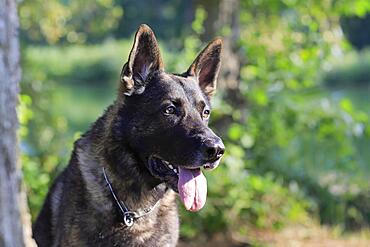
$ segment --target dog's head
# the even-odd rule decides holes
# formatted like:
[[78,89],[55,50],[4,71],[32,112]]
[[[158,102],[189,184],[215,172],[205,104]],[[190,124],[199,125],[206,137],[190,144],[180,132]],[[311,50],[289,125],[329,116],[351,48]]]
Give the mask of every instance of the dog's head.
[[116,129],[130,147],[140,158],[153,176],[165,182],[174,190],[178,192],[187,210],[196,211],[203,207],[206,199],[207,189],[206,179],[202,173],[201,169],[213,169],[217,167],[224,152],[224,145],[221,139],[207,126],[211,112],[210,99],[215,91],[217,77],[219,72],[222,43],[221,39],[215,39],[201,52],[186,72],[180,75],[165,73],[158,45],[153,32],[147,25],[141,25],[136,34],[134,44],[129,56],[128,62],[124,66],[122,70],[118,99],[122,104],[115,123]]

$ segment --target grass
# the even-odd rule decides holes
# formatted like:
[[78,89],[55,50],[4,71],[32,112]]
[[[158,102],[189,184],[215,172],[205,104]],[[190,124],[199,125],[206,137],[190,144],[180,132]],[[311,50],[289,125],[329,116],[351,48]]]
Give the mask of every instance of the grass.
[[291,246],[302,247],[363,247],[370,246],[370,231],[367,229],[354,233],[344,233],[339,227],[332,227],[322,226],[317,223],[312,223],[308,225],[295,225],[289,226],[278,232],[261,232],[255,233],[255,240],[261,246],[287,247]]
[[[206,247],[222,247],[226,246],[231,247],[242,247],[246,246],[263,247],[366,247],[370,246],[370,229],[364,229],[358,232],[346,233],[341,229],[337,227],[332,227],[322,226],[316,222],[311,222],[311,223],[296,225],[291,225],[284,228],[280,231],[271,231],[255,229],[255,230],[248,232],[248,237],[239,235],[236,233],[217,234],[211,239],[201,243],[201,246]],[[200,246],[199,242],[190,243],[180,240],[179,247],[193,247]]]

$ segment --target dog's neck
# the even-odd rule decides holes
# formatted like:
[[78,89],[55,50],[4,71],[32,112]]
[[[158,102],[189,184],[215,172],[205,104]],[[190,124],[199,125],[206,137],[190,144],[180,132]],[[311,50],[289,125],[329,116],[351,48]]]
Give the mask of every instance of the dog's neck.
[[[113,113],[110,111],[116,111],[115,104],[107,109],[105,113],[79,141],[79,145],[81,150],[78,154],[83,177],[95,188],[100,187],[102,194],[113,207],[116,207],[103,175],[102,168],[104,167],[111,183],[117,196],[130,210],[134,211],[151,207],[167,193],[167,186],[151,175],[146,166],[136,153],[126,144],[121,140],[117,141],[111,135],[112,123],[112,119],[108,118],[108,113]],[[94,163],[94,165],[89,164]]]
[[118,197],[131,209],[150,207],[154,205],[157,201],[163,197],[167,189],[164,183],[153,177],[142,162],[128,147],[117,146],[115,149],[106,150],[105,154],[106,168],[109,174],[109,178],[116,191]]
[[[89,196],[85,197],[87,199],[86,204],[90,208],[95,209],[97,222],[104,222],[108,227],[112,227],[116,229],[128,229],[121,227],[126,224],[125,218],[113,197],[103,173],[104,168],[118,200],[124,203],[128,210],[140,213],[148,209],[155,207],[142,217],[135,219],[134,224],[130,227],[130,231],[149,231],[155,227],[156,221],[162,211],[174,206],[175,200],[174,192],[170,189],[166,188],[165,184],[151,181],[154,179],[148,179],[149,174],[142,171],[139,161],[132,152],[120,148],[116,150],[112,149],[103,149],[97,150],[97,145],[92,139],[91,133],[87,133],[76,143],[75,152],[82,177],[84,189]],[[104,150],[105,155],[100,154]],[[81,180],[81,177],[76,178]]]
[[[146,208],[131,210],[123,201],[118,198],[112,185],[108,177],[105,167],[103,167],[102,170],[104,177],[105,180],[110,192],[111,192],[112,198],[115,203],[116,207],[119,211],[120,212],[122,217],[125,224],[130,227],[134,224],[136,220],[149,215],[149,214],[153,212],[160,203],[160,199],[161,200],[163,196],[160,192],[156,194],[158,196],[154,205],[152,205]],[[162,189],[158,187],[159,188],[155,188],[156,193],[157,191]],[[163,194],[166,192],[164,190]]]

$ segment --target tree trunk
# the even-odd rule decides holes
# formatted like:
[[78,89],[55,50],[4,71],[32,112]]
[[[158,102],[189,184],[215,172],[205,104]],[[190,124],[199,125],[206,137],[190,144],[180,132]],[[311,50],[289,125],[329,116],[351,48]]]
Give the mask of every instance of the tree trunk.
[[30,220],[29,220],[25,194],[22,190],[21,181],[21,171],[17,162],[17,145],[16,132],[18,124],[16,112],[17,99],[18,95],[18,85],[20,78],[18,31],[18,20],[15,0],[0,0],[0,247],[13,247],[32,246],[34,242],[31,240]]
[[[220,35],[222,36],[224,42],[223,53],[223,57],[222,61],[228,61],[222,63],[222,67],[220,77],[218,81],[219,83],[218,88],[222,91],[227,92],[225,96],[231,100],[235,99],[234,91],[238,91],[240,74],[241,60],[239,54],[239,49],[237,45],[240,36],[239,21],[239,0],[193,0],[195,7],[201,6],[207,11],[207,17],[204,23],[205,31],[201,38],[202,40],[207,42],[213,37]],[[228,96],[232,93],[231,97]]]
[[241,61],[239,52],[239,48],[237,45],[240,37],[239,16],[239,0],[221,0],[219,4],[218,18],[215,23],[216,30],[221,30],[225,33],[220,33],[223,37],[224,44],[223,55],[223,61],[228,61],[223,63],[222,68],[220,80],[220,89],[223,90],[234,91],[238,91],[240,77]]

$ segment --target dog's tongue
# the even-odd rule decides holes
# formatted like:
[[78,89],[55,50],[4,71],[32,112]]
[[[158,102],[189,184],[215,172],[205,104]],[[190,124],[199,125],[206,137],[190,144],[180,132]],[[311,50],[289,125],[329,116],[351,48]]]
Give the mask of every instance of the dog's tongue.
[[205,177],[200,169],[191,169],[179,168],[179,172],[178,189],[181,201],[182,201],[186,209],[192,211],[197,211],[201,209],[204,205],[206,201],[207,193],[207,182]]

